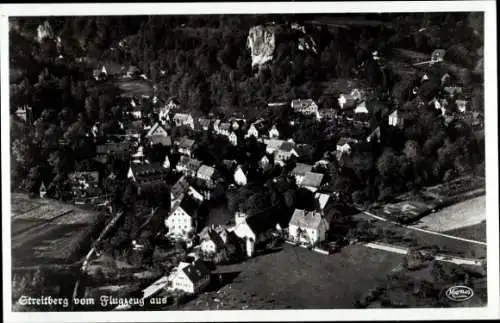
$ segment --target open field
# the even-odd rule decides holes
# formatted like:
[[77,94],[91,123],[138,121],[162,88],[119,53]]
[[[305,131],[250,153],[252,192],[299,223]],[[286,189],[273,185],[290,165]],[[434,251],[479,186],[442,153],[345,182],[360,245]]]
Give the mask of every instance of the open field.
[[486,221],[482,221],[481,223],[448,231],[445,232],[446,234],[463,237],[464,238],[487,242],[486,241]]
[[98,213],[78,208],[73,205],[58,202],[53,200],[35,199],[29,199],[25,194],[12,194],[12,224],[11,228],[12,234],[12,244],[13,262],[15,266],[24,265],[62,264],[76,261],[79,257],[80,249],[87,243],[100,222]]
[[485,210],[486,204],[486,199],[484,195],[461,202],[450,206],[424,217],[412,226],[419,228],[440,232],[450,231],[464,227],[475,225],[480,223],[486,219],[486,214]]
[[360,295],[383,279],[390,270],[402,262],[403,256],[371,249],[361,246],[350,246],[343,249],[340,253],[328,256],[319,254],[306,249],[285,245],[283,250],[257,257],[249,260],[242,265],[224,266],[218,267],[218,271],[236,272],[241,271],[236,277],[233,282],[223,287],[219,292],[203,294],[181,307],[185,310],[232,309],[282,309],[286,308],[305,309],[353,308],[355,299]]

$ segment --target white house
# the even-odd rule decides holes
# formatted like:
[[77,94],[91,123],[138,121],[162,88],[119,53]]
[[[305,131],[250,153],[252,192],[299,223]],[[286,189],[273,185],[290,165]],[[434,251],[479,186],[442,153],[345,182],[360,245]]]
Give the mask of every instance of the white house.
[[248,138],[252,136],[256,138],[259,138],[259,133],[255,125],[253,124],[251,124],[245,136],[245,138]]
[[288,232],[290,241],[313,245],[317,243],[325,240],[328,229],[328,224],[320,212],[295,209],[289,224]]
[[243,186],[247,184],[247,177],[240,165],[238,165],[234,172],[234,175],[233,175],[235,183],[238,185]]
[[388,117],[388,124],[391,126],[401,126],[404,124],[404,120],[402,116],[400,114],[396,108]]
[[201,165],[197,172],[197,178],[202,181],[210,188],[214,186],[214,182],[215,168],[207,165]]
[[248,257],[252,257],[254,253],[255,249],[256,234],[248,224],[247,219],[247,214],[240,212],[235,212],[235,225],[227,230],[233,232],[241,239],[244,239],[246,244],[246,252]]
[[238,139],[236,133],[233,131],[231,131],[231,132],[227,137],[229,141],[233,146],[237,146],[238,144]]
[[280,133],[279,132],[276,126],[277,125],[273,125],[271,129],[269,131],[269,138],[271,139],[275,139],[279,138]]
[[296,112],[306,115],[318,114],[318,105],[311,99],[303,99],[305,100],[299,99],[295,99],[297,100],[292,100],[291,104],[291,108]]
[[352,145],[358,142],[358,140],[351,138],[345,137],[341,137],[337,143],[336,148],[338,152],[347,153],[349,154],[350,153],[352,149]]
[[185,262],[180,262],[178,266],[169,276],[169,280],[173,289],[180,290],[192,294],[196,294],[203,290],[210,282],[210,272],[201,260],[197,260],[191,263]]
[[367,114],[368,112],[368,110],[366,106],[366,102],[364,101],[360,103],[359,103],[354,110],[355,113],[358,114],[363,113]]
[[465,100],[456,100],[455,102],[458,109],[460,113],[465,113],[467,109],[467,104],[469,103]]
[[176,113],[173,118],[173,120],[176,126],[186,126],[194,130],[194,120],[191,114],[181,113]]
[[195,217],[199,206],[197,202],[194,198],[189,195],[185,195],[181,201],[177,202],[171,210],[170,214],[165,220],[165,224],[168,229],[168,234],[173,236],[180,237],[184,238],[195,229],[194,226],[193,217]]

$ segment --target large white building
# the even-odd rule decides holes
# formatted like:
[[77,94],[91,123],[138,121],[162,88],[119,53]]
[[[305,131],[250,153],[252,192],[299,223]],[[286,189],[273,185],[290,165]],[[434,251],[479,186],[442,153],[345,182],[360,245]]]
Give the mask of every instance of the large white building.
[[320,212],[296,209],[293,214],[289,224],[288,232],[290,241],[313,245],[326,239],[326,233],[328,230],[328,224],[326,220]]
[[169,279],[171,282],[171,286],[173,289],[180,290],[192,294],[196,294],[203,290],[210,282],[210,272],[201,260],[197,260],[191,263],[187,262],[180,262],[177,268],[170,274]]

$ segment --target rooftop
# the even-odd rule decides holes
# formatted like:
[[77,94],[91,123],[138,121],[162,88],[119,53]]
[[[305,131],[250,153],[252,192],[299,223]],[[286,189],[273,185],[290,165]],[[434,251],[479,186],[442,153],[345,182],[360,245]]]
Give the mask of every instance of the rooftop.
[[315,187],[319,187],[322,183],[322,182],[324,175],[319,173],[310,172],[305,174],[301,184],[301,186]]
[[291,173],[294,175],[304,175],[312,170],[312,165],[301,163],[297,163],[295,167],[292,171]]
[[301,228],[306,228],[317,229],[321,223],[322,217],[321,213],[313,211],[308,211],[300,209],[295,209],[291,219],[288,225],[293,225],[297,226]]

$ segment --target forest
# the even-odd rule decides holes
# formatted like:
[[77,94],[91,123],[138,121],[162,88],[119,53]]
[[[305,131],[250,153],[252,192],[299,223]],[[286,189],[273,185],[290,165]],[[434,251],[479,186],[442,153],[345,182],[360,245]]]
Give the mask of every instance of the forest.
[[[49,185],[50,196],[57,198],[67,198],[67,176],[72,170],[93,170],[96,143],[88,135],[89,128],[99,121],[107,133],[116,128],[122,113],[114,91],[94,86],[91,70],[100,64],[110,62],[126,66],[137,66],[157,87],[159,97],[176,97],[184,109],[198,115],[230,116],[234,112],[245,113],[249,119],[265,116],[279,124],[281,133],[291,133],[294,139],[306,141],[314,147],[314,156],[321,156],[335,147],[335,142],[343,134],[340,128],[334,129],[327,124],[304,121],[296,128],[288,129],[284,121],[290,116],[265,110],[268,102],[307,98],[314,98],[320,107],[338,107],[337,98],[340,91],[332,85],[338,79],[354,79],[379,93],[368,105],[373,112],[370,121],[373,127],[384,123],[388,113],[398,105],[410,111],[417,103],[407,91],[416,83],[416,73],[406,76],[393,68],[380,68],[370,58],[374,49],[390,62],[393,48],[405,48],[428,54],[436,48],[447,48],[446,60],[472,70],[483,46],[481,15],[467,13],[371,14],[348,17],[345,28],[332,28],[328,19],[339,19],[334,15],[263,15],[84,17],[12,18],[10,34],[11,111],[24,104],[32,107],[32,125],[28,127],[14,118],[11,124],[11,176],[14,190],[36,192],[42,180]],[[401,130],[382,126],[382,145],[360,145],[349,160],[343,161],[340,168],[332,157],[333,168],[324,171],[330,173],[332,189],[345,192],[356,200],[386,198],[397,192],[445,181],[471,172],[484,173],[484,133],[473,130],[466,122],[455,121],[447,125],[431,108],[410,113],[408,126]],[[252,69],[250,53],[246,45],[249,28],[255,24],[276,24],[276,46],[272,63],[256,70]],[[297,49],[298,31],[287,27],[292,22],[303,24],[307,33],[316,41],[317,53]],[[442,71],[438,67],[429,73],[431,81],[421,93],[428,101],[440,90],[438,84]],[[40,42],[36,40],[37,27],[46,22],[49,36]],[[469,84],[462,84],[476,91],[482,76],[474,75]],[[211,143],[207,138],[205,151],[211,152]],[[372,23],[350,23],[349,19],[355,21],[372,21]],[[108,173],[117,165],[110,165],[104,172]],[[215,149],[217,140],[212,140]]]

